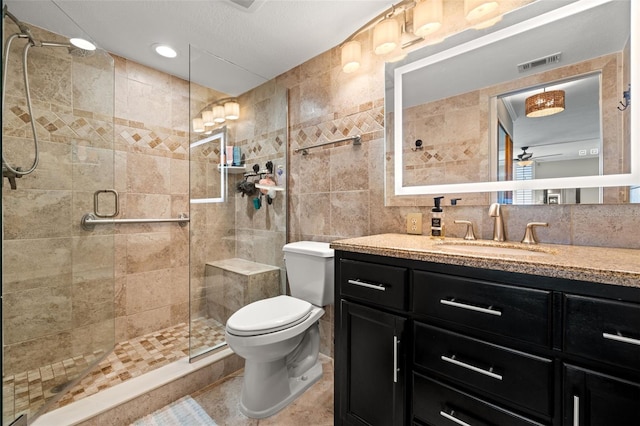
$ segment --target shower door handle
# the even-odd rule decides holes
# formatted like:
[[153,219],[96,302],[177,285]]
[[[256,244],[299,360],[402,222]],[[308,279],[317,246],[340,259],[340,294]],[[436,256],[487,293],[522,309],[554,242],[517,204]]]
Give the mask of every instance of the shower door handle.
[[[111,218],[117,216],[119,213],[119,195],[117,191],[113,189],[104,189],[102,190],[98,190],[94,192],[94,216],[102,218]],[[104,214],[100,212],[99,203],[99,196],[104,193],[110,193],[114,195],[114,206],[113,213],[108,214]]]

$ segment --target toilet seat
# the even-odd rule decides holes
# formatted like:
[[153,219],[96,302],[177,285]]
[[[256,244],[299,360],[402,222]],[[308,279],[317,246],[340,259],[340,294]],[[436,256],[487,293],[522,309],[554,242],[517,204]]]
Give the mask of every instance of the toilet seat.
[[228,320],[226,326],[227,331],[231,334],[239,336],[253,336],[271,333],[289,328],[301,323],[307,319],[311,313],[313,305],[306,301],[289,296],[283,295],[257,301],[245,306],[233,314]]

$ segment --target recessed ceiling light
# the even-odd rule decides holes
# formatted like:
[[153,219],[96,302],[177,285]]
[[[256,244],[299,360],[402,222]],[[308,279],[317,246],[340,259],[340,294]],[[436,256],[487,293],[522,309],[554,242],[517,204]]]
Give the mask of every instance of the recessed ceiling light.
[[154,45],[154,49],[156,53],[164,57],[170,58],[174,58],[177,56],[177,52],[172,48],[170,46],[158,44],[159,45]]
[[69,41],[71,44],[81,49],[91,51],[96,50],[96,46],[92,43],[91,42],[81,38],[71,38]]

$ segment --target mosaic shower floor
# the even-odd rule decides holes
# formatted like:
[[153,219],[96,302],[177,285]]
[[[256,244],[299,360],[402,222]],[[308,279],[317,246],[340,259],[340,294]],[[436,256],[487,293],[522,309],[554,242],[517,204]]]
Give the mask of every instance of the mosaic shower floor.
[[[67,390],[65,394],[51,409],[66,405],[132,378],[136,377],[189,355],[189,324],[182,323],[177,325],[127,341],[116,344],[114,350],[85,376],[79,383]],[[101,351],[86,355],[82,355],[36,369],[3,378],[3,425],[9,424],[12,420],[25,412],[30,418],[47,402],[63,389],[65,383],[76,378],[79,374],[103,355]],[[224,342],[224,326],[212,319],[203,318],[192,321],[192,345],[197,348],[214,347]]]

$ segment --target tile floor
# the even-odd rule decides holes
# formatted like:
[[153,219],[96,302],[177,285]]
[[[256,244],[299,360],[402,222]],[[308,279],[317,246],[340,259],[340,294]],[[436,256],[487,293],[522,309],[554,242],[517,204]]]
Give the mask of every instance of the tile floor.
[[[85,377],[66,392],[50,409],[58,408],[140,375],[189,355],[189,324],[182,323],[172,327],[117,344],[112,353],[94,367]],[[76,357],[26,372],[3,377],[3,425],[7,424],[23,413],[27,413],[30,418],[62,390],[67,382],[76,378],[85,369],[101,357],[102,353],[99,352]],[[224,327],[213,319],[201,319],[193,321],[192,328],[191,346],[197,348],[212,347],[224,342]]]
[[333,372],[333,360],[326,356],[320,355],[323,367],[323,374],[322,378],[288,406],[269,418],[257,420],[248,418],[239,411],[238,405],[240,397],[243,377],[243,370],[233,375],[227,377],[191,395],[219,426],[266,426],[270,425],[285,426],[297,426],[301,425],[314,426],[328,426],[333,425]]

